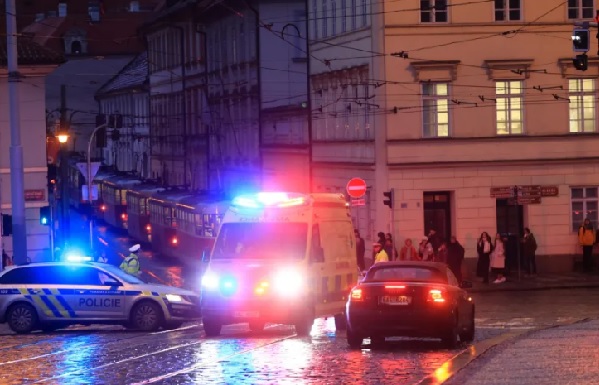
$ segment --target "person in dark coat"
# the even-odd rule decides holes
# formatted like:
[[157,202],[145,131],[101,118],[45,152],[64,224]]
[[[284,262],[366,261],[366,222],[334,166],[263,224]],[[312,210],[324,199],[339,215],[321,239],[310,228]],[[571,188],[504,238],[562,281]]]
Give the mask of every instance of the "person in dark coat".
[[524,268],[525,272],[529,275],[537,275],[536,262],[536,253],[537,245],[536,240],[534,236],[531,232],[529,228],[524,228],[523,249],[523,256]]
[[483,278],[483,283],[489,283],[490,256],[490,255],[493,250],[493,246],[491,238],[487,232],[483,232],[480,237],[477,243],[477,251],[478,255],[477,268],[477,276]]
[[462,245],[458,242],[456,237],[452,236],[448,245],[447,246],[447,264],[450,269],[459,281],[457,282],[462,282],[462,265],[464,258],[465,254],[465,250]]
[[365,261],[365,242],[363,238],[361,238],[360,233],[358,229],[355,229],[354,231],[356,242],[356,259],[358,268],[362,271],[366,270]]

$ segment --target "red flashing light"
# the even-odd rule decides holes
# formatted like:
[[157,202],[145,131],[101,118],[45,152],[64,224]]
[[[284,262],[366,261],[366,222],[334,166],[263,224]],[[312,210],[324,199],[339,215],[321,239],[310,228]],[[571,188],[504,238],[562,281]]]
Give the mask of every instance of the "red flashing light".
[[107,208],[106,205],[101,205],[100,208],[101,211],[106,211]]
[[148,233],[151,232],[152,227],[151,224],[147,224],[145,228]]
[[171,240],[171,244],[173,245],[177,245],[178,244],[178,240],[177,237],[173,237]]
[[121,218],[123,221],[127,221],[128,217],[128,214],[124,213],[121,214]]

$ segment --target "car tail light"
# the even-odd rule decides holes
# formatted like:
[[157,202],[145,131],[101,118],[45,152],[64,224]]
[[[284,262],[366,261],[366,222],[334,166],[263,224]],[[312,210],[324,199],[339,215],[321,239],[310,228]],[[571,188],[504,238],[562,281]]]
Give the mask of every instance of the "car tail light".
[[428,293],[428,297],[427,301],[429,302],[442,303],[446,301],[445,295],[445,291],[438,289],[430,289]]
[[363,301],[364,299],[364,294],[362,289],[358,288],[354,288],[351,292],[350,299],[352,301]]
[[404,289],[406,288],[405,285],[385,285],[385,289],[390,290],[395,290]]

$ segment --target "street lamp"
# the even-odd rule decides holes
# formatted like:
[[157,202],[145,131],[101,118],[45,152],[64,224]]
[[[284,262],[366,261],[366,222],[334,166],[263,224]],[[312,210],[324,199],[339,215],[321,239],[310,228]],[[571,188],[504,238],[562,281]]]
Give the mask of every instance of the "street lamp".
[[59,143],[63,144],[67,142],[69,138],[69,136],[67,132],[60,132],[56,134],[56,136],[58,139]]
[[97,126],[92,132],[88,141],[87,158],[87,174],[88,196],[88,200],[90,208],[89,224],[90,238],[90,253],[93,253],[93,208],[92,185],[92,178],[91,155],[91,145],[94,137],[97,132],[101,129],[107,127],[108,123],[104,123]]

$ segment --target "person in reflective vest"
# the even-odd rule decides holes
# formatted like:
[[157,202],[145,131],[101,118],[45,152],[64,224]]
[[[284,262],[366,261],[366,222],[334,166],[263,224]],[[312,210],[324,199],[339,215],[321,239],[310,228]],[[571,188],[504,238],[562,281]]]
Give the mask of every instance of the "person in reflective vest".
[[141,247],[138,243],[129,249],[130,253],[128,257],[124,259],[120,266],[120,269],[129,274],[135,276],[139,276],[140,274],[139,251]]

